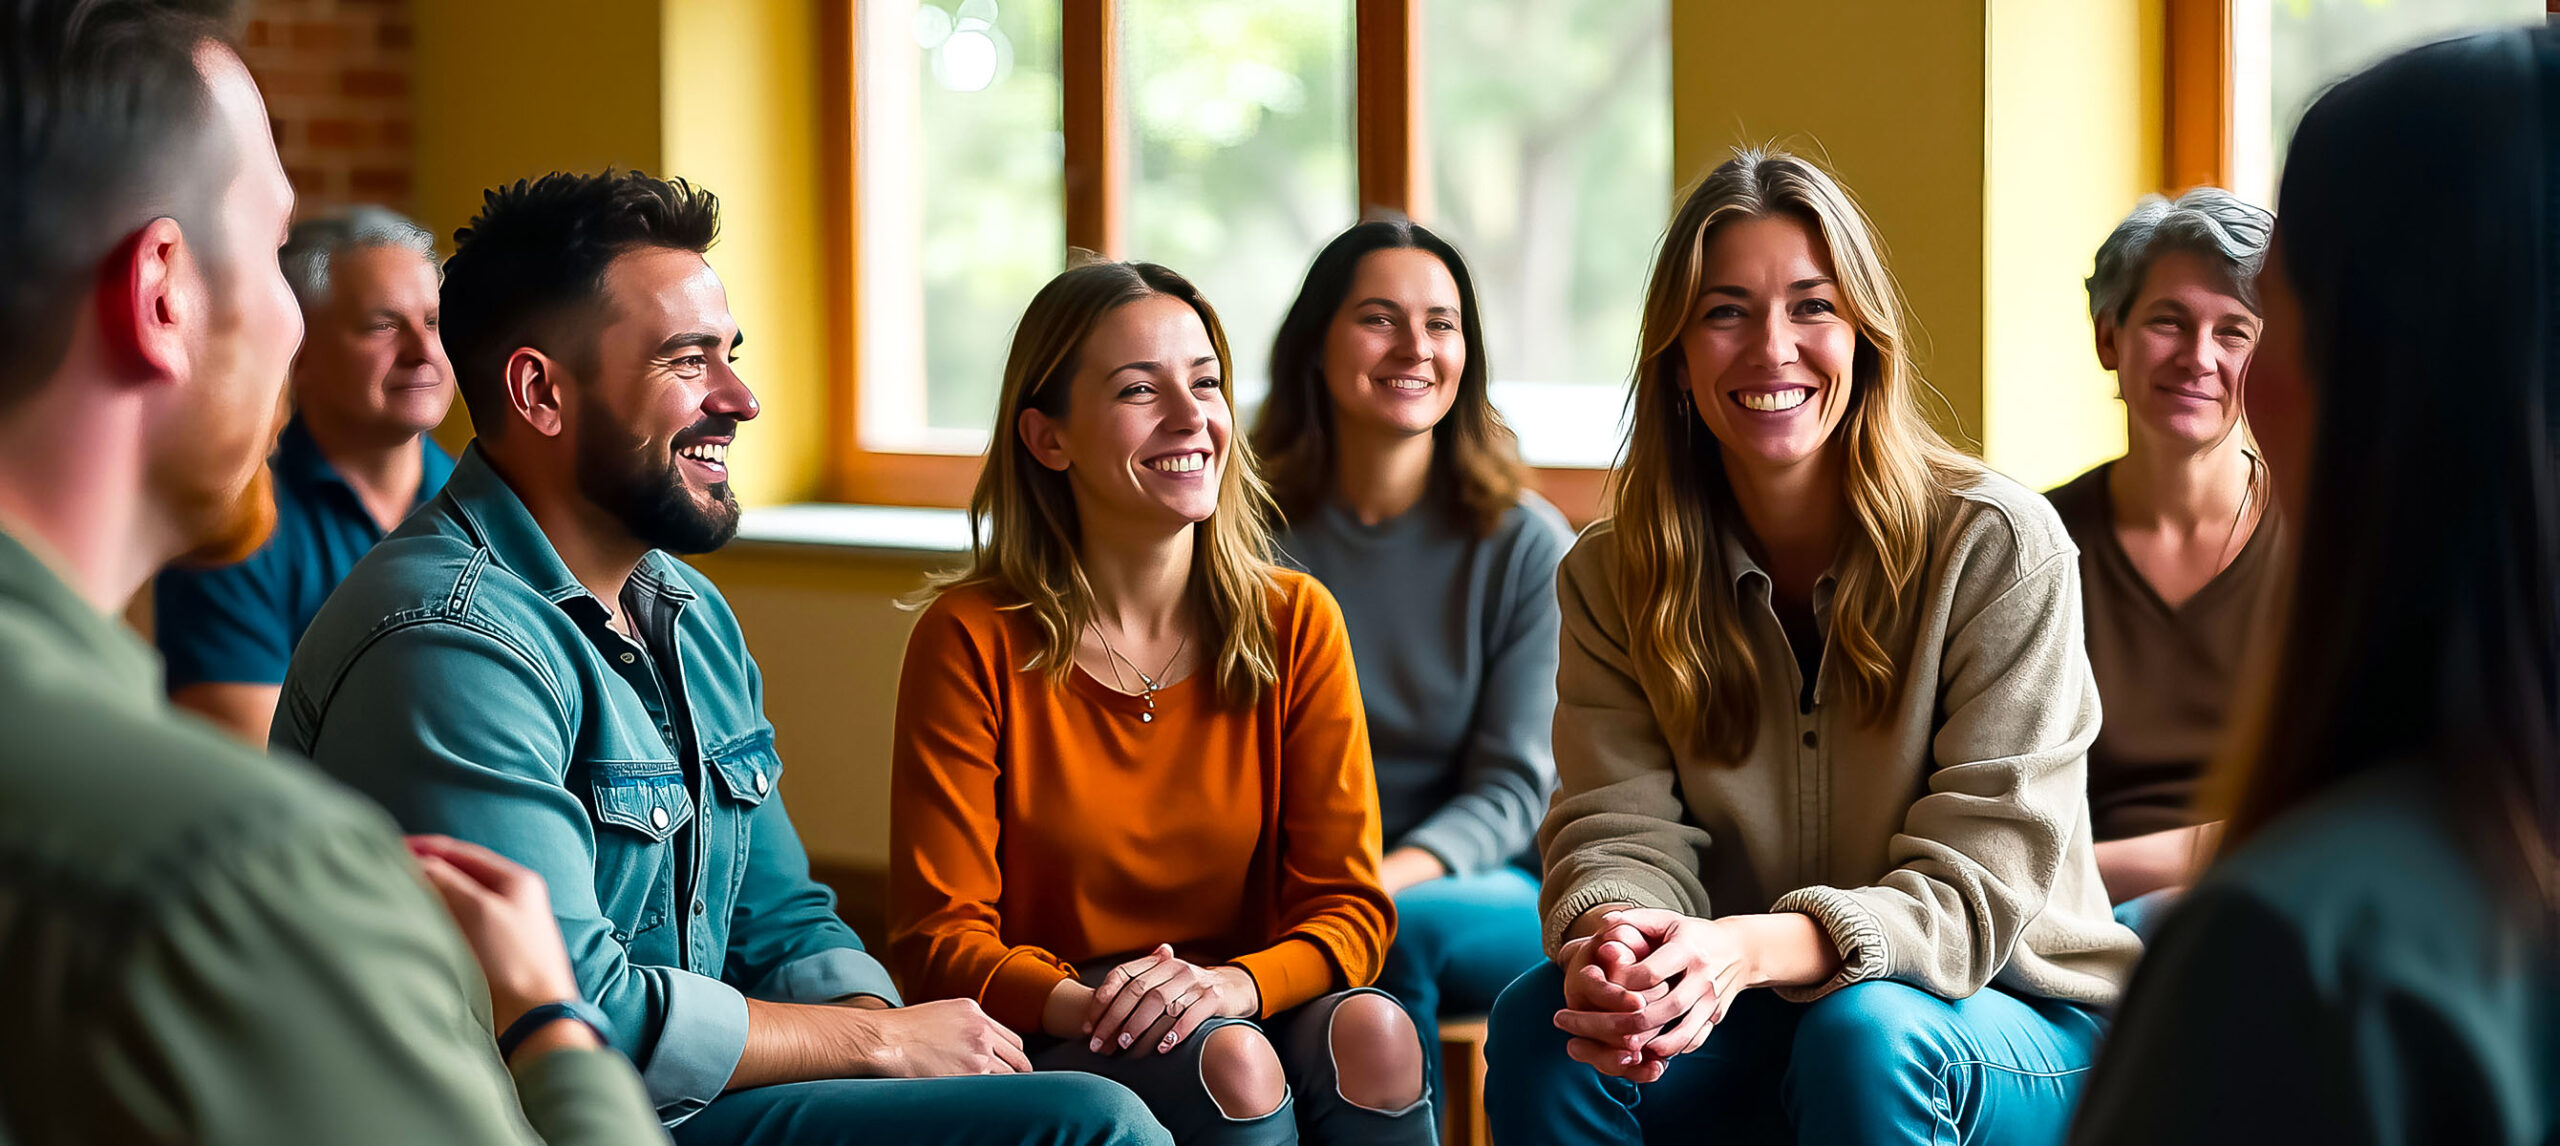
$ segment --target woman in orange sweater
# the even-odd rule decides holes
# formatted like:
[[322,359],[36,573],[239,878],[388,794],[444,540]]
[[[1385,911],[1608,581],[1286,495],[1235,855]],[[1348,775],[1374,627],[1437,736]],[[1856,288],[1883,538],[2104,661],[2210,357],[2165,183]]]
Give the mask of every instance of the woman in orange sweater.
[[998,434],[970,506],[976,543],[969,568],[932,583],[901,674],[892,793],[891,962],[912,998],[970,998],[1026,1039],[1037,1068],[1092,1071],[1133,1088],[1181,1143],[1430,1143],[1433,1133],[1416,1030],[1390,997],[1370,989],[1393,931],[1393,903],[1379,882],[1380,818],[1349,645],[1337,605],[1315,581],[1272,564],[1267,495],[1230,423],[1227,346],[1213,311],[1184,278],[1154,264],[1096,262],[1065,271],[1036,295],[1015,333],[1000,399]]

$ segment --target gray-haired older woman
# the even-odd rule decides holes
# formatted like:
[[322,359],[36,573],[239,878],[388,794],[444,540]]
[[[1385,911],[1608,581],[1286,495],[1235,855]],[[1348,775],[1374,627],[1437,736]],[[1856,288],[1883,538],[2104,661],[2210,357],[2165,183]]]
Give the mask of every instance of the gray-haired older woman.
[[2079,547],[2089,650],[2106,719],[2087,764],[2097,860],[2120,919],[2141,932],[2192,874],[2205,848],[2192,797],[2230,708],[2243,647],[2272,575],[2280,525],[2263,467],[2243,423],[2242,382],[2261,327],[2254,282],[2272,230],[2273,216],[2223,190],[2198,187],[2173,200],[2147,196],[2104,242],[2087,283],[2098,358],[2116,376],[2127,419],[2127,453],[2048,493]]

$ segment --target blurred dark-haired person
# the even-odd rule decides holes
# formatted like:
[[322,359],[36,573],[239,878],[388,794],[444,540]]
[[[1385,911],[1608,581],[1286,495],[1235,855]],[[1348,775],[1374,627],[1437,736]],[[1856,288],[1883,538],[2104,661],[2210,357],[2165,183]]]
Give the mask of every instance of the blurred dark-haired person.
[[2491,32],[2414,49],[2337,84],[2312,104],[2291,140],[2261,292],[2265,327],[2246,402],[2295,536],[2266,679],[2254,682],[2225,787],[2228,821],[2219,858],[2161,924],[2089,1087],[2074,1140],[2083,1143],[2550,1143],[2560,1137],[2560,625],[2560,139],[2560,34],[2541,29]]
[[152,652],[111,617],[168,560],[235,561],[263,540],[274,513],[262,463],[302,322],[276,258],[293,204],[257,88],[226,40],[222,7],[115,0],[14,0],[0,9],[0,335],[13,349],[0,369],[0,728],[0,1040],[0,1139],[21,1143],[428,1143],[641,1142],[660,1136],[630,1063],[597,1042],[539,880],[518,866],[440,840],[402,841],[377,808],[169,710]]
[[432,235],[414,222],[380,207],[354,207],[295,223],[282,252],[282,264],[304,319],[305,336],[293,364],[289,391],[295,411],[268,463],[278,511],[274,535],[244,562],[221,568],[172,567],[155,581],[153,626],[173,704],[196,711],[254,744],[265,745],[290,653],[322,603],[360,558],[414,508],[438,491],[453,468],[453,458],[426,436],[445,416],[453,397],[452,373],[439,337],[438,273]]
[[714,551],[735,535],[740,511],[728,479],[732,444],[760,407],[735,365],[744,337],[705,255],[718,231],[715,197],[683,182],[613,172],[551,175],[491,190],[445,266],[443,331],[477,435],[441,492],[360,562],[313,622],[288,671],[274,737],[383,803],[407,828],[468,839],[524,864],[548,880],[581,986],[598,1003],[680,1143],[911,1141],[1002,1144],[1159,1142],[1162,1134],[1129,1092],[1089,1075],[971,1078],[1029,1071],[1019,1040],[965,1000],[903,1007],[888,975],[835,913],[832,893],[816,882],[780,794],[784,768],[763,710],[762,681],[734,615],[710,580],[675,557]]
[[2247,642],[2277,574],[2282,519],[2242,415],[2242,383],[2262,325],[2255,283],[2274,218],[2226,191],[2206,186],[2172,200],[2149,196],[2107,237],[2086,283],[2098,358],[2116,376],[2127,423],[2128,452],[2047,493],[2078,548],[2089,655],[2105,718],[2089,753],[2089,789],[2097,861],[2120,920],[2144,934],[2192,873],[2205,839],[2193,798],[2206,761],[2223,734]]
[[1490,402],[1485,345],[1473,283],[1460,253],[1426,228],[1403,219],[1361,222],[1320,251],[1274,342],[1273,383],[1252,438],[1286,525],[1278,540],[1285,557],[1320,580],[1340,604],[1359,671],[1386,843],[1380,876],[1397,903],[1398,927],[1376,985],[1399,999],[1422,1034],[1428,1077],[1440,1088],[1438,1013],[1483,1013],[1510,981],[1542,960],[1535,835],[1556,777],[1550,742],[1560,624],[1554,576],[1573,535],[1556,509],[1527,488],[1514,437]]

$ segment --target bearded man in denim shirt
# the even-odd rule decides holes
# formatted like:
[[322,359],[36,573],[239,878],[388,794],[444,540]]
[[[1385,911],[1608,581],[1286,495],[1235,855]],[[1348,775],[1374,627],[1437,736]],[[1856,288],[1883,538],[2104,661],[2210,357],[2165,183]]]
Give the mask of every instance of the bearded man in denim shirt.
[[739,510],[728,483],[728,448],[759,407],[732,365],[742,338],[705,256],[718,228],[714,197],[682,182],[611,173],[548,176],[491,191],[448,262],[441,300],[446,344],[478,437],[444,489],[357,565],[308,630],[288,670],[272,739],[381,801],[409,830],[441,832],[490,846],[544,876],[583,991],[602,1008],[679,1143],[839,1142],[1158,1143],[1166,1137],[1127,1090],[1089,1075],[1029,1074],[1019,1039],[965,1001],[901,1007],[888,976],[835,914],[832,894],[815,882],[780,795],[783,768],[762,710],[761,678],[731,611],[708,579],[669,555],[712,551],[735,534]]

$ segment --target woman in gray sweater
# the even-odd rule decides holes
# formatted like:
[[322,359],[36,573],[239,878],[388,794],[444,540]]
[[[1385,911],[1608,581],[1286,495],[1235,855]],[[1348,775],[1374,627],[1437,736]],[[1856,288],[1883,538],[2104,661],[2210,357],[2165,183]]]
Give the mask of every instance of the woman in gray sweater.
[[1493,1012],[1488,1103],[1498,1141],[1557,1145],[1634,1141],[1969,1142],[2056,1143],[2139,943],[2111,915],[2092,850],[2084,764],[2100,712],[2082,640],[2076,553],[2049,503],[1950,448],[1919,414],[1895,293],[1868,223],[1828,174],[1786,153],[1742,151],[1688,193],[1660,248],[1646,306],[1627,460],[1613,492],[1613,519],[1586,532],[1558,573],[1563,635],[1554,739],[1561,787],[1542,829],[1544,938],[1552,960],[1508,988]]
[[1527,489],[1512,435],[1488,400],[1487,365],[1472,282],[1458,252],[1422,226],[1398,220],[1359,223],[1320,251],[1274,342],[1272,387],[1252,436],[1286,523],[1280,542],[1287,558],[1320,579],[1340,604],[1349,630],[1374,757],[1386,850],[1381,873],[1398,906],[1398,930],[1376,986],[1397,997],[1422,1033],[1434,1086],[1439,1080],[1437,1013],[1484,1011],[1507,983],[1541,959],[1532,840],[1555,776],[1550,748],[1558,627],[1553,573],[1572,536],[1558,511]]

